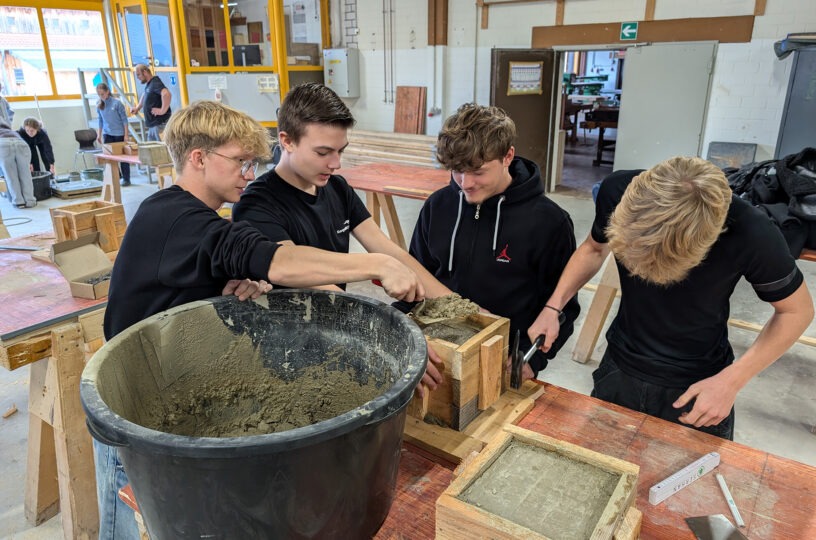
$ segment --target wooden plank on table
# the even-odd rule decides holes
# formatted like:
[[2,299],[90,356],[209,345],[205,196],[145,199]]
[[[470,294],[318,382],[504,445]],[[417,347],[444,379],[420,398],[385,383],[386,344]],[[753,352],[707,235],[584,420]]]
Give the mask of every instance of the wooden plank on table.
[[458,463],[472,452],[478,452],[483,448],[484,443],[465,434],[451,429],[429,424],[415,418],[406,418],[404,440],[424,450],[453,463]]
[[52,221],[57,242],[59,242],[71,239],[71,231],[70,222],[67,216],[60,215],[54,216],[52,214]]

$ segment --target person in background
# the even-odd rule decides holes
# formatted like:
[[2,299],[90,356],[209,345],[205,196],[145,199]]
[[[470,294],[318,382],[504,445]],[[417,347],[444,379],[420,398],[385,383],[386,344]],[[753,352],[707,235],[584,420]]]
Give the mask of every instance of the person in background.
[[143,64],[137,64],[134,68],[134,74],[139,81],[145,85],[144,91],[137,105],[130,110],[130,114],[137,114],[140,110],[144,110],[145,125],[148,129],[147,141],[160,141],[162,133],[172,113],[170,105],[172,96],[159,77],[153,75],[149,67]]
[[[127,113],[123,104],[117,99],[113,97],[107,84],[103,82],[96,85],[96,90],[99,100],[97,104],[98,114],[98,135],[97,139],[99,143],[128,142],[128,126]],[[120,163],[122,187],[131,185],[130,164],[126,163]]]
[[[552,293],[567,262],[575,250],[575,239],[572,221],[568,213],[545,195],[539,168],[536,163],[515,154],[516,125],[503,109],[470,103],[463,105],[444,122],[437,144],[437,160],[452,173],[449,185],[433,193],[422,206],[410,245],[410,253],[429,271],[446,286],[495,314],[509,318],[511,322],[511,340],[520,331],[520,350],[526,351],[537,336],[527,339],[527,329],[542,309],[553,310],[546,301]],[[574,294],[555,310],[564,314],[561,336],[546,354],[538,350],[522,369],[522,380],[535,379],[572,333],[574,321],[581,310]]]
[[28,144],[23,141],[18,132],[12,129],[9,123],[3,119],[0,119],[0,173],[5,179],[12,203],[18,208],[31,208],[36,206],[37,202],[34,194],[33,183],[30,168],[30,150]]
[[[547,304],[558,309],[596,274],[611,251],[619,270],[621,299],[617,314],[606,335],[608,347],[594,374],[594,397],[728,439],[734,439],[734,403],[738,392],[755,376],[774,362],[798,339],[813,318],[814,308],[810,293],[779,229],[753,206],[733,195],[723,171],[707,161],[694,157],[674,157],[646,170],[618,171],[604,178],[597,196],[595,219],[590,233],[571,258]],[[736,362],[728,337],[729,301],[737,283],[744,276],[761,301],[770,303],[774,312],[749,349]],[[529,330],[529,335],[547,334],[542,349],[547,350],[560,333],[552,310],[543,309]]]
[[[52,145],[49,137],[42,124],[37,118],[32,117],[28,117],[23,120],[22,126],[18,131],[21,138],[28,144],[31,153],[30,164],[30,172],[40,171],[49,172],[55,175],[55,160]],[[42,157],[42,167],[40,167],[40,157]]]
[[0,121],[4,121],[8,126],[12,125],[13,118],[14,116],[14,112],[9,103],[2,94],[3,90],[3,86],[0,82]]
[[[178,175],[175,185],[152,194],[142,202],[128,227],[113,267],[103,329],[106,339],[111,339],[130,326],[154,314],[178,305],[219,295],[234,295],[243,301],[269,289],[266,280],[292,287],[309,287],[339,282],[380,279],[388,294],[398,299],[419,300],[425,296],[422,285],[412,271],[392,257],[380,254],[339,254],[304,246],[283,245],[270,241],[248,223],[234,223],[219,217],[216,211],[225,202],[236,203],[247,184],[254,179],[259,159],[269,156],[271,142],[267,130],[246,114],[216,102],[199,100],[178,112],[169,120],[165,138]],[[116,449],[94,441],[100,523],[100,540],[117,540],[138,538],[133,512],[120,501],[116,493],[128,482]]]

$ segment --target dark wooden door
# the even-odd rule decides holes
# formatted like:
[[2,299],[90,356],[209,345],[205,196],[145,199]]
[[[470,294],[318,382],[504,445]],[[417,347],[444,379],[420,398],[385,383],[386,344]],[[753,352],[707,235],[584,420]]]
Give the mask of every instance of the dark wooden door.
[[[556,53],[550,49],[493,49],[491,63],[491,87],[490,104],[506,110],[515,122],[518,134],[516,148],[516,154],[536,162],[540,168],[546,186],[550,174],[553,139],[553,119],[556,103],[554,92],[556,86],[558,73],[555,67]],[[525,87],[525,70],[528,77],[536,73],[537,62],[541,63],[540,91],[536,88],[533,80]],[[512,88],[510,82],[511,66],[515,68]],[[522,93],[530,90],[535,93]]]

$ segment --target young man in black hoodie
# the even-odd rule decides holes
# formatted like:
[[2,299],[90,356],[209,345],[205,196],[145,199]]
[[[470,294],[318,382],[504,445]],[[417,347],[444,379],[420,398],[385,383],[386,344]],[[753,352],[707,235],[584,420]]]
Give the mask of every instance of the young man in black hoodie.
[[[546,304],[576,246],[572,222],[568,214],[544,195],[538,165],[515,154],[516,129],[512,119],[500,108],[466,104],[445,121],[437,142],[437,160],[452,173],[450,185],[431,195],[422,208],[411,242],[410,253],[444,285],[493,313],[511,319],[511,337],[520,329],[522,339],[519,347],[524,351],[531,346],[526,331]],[[558,310],[566,315],[559,338],[546,354],[538,350],[523,371],[523,380],[536,377],[572,333],[574,321],[580,310],[576,296]]]

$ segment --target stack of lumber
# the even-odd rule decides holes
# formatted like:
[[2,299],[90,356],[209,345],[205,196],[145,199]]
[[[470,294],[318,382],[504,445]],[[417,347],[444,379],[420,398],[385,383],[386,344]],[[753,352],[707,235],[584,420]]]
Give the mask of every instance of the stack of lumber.
[[365,164],[376,163],[386,163],[434,168],[440,167],[435,157],[436,147],[436,137],[432,136],[357,130],[352,130],[349,135],[349,145],[343,153],[343,166],[348,167]]

